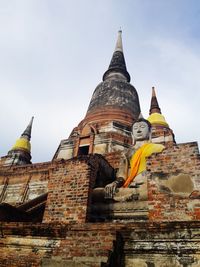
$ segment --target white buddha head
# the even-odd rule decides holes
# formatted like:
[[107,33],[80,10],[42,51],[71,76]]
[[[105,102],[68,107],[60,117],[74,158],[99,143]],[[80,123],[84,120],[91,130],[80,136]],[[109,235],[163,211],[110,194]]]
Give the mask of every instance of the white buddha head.
[[137,141],[149,140],[150,136],[151,129],[151,125],[148,121],[143,118],[139,118],[133,125],[132,130],[134,140]]

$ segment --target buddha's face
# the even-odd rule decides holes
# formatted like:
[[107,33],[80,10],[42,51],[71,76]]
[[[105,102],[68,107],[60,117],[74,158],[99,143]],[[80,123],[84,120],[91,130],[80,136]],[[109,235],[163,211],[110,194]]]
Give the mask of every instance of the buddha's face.
[[134,123],[133,128],[133,135],[135,140],[138,141],[147,140],[149,139],[149,135],[150,131],[148,125],[145,121],[142,121]]

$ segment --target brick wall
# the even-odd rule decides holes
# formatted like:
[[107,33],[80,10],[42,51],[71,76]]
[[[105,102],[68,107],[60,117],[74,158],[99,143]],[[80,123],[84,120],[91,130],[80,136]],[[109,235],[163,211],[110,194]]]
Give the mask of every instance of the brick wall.
[[5,223],[1,224],[0,249],[1,249],[0,260],[0,266],[5,267],[10,266],[15,267],[54,267],[58,266],[65,267],[123,267],[121,266],[132,267],[151,266],[158,267],[163,266],[186,267],[184,266],[198,267],[200,263],[199,222],[176,222],[164,223],[136,222],[134,223],[97,223],[93,224],[89,223],[85,224],[55,224]]
[[72,159],[74,160],[56,162],[55,161],[50,172],[50,179],[48,185],[48,197],[44,215],[43,222],[54,222],[52,221],[61,222],[78,222],[80,223],[85,222],[87,215],[87,208],[89,189],[89,182],[90,169],[86,161],[79,159],[80,160]]
[[[151,156],[148,160],[147,164],[148,174],[149,219],[153,221],[172,221],[195,220],[200,220],[200,206],[199,202],[200,194],[200,158],[197,143],[193,142],[193,143],[180,144],[166,149],[163,153]],[[187,187],[183,191],[182,193],[180,189],[178,192],[170,191],[166,184],[169,184],[170,179],[174,179],[180,176],[177,187],[181,188],[183,183],[186,183],[186,187],[192,186],[193,188],[191,193]],[[185,179],[186,176],[187,182]]]
[[161,222],[157,223],[147,222],[137,222],[132,224],[127,224],[121,232],[124,243],[125,265],[127,267],[187,267],[185,266],[196,267],[200,266],[200,251],[199,232],[200,222]]
[[113,170],[109,164],[105,160],[101,155],[89,155],[85,156],[80,156],[66,161],[62,160],[53,162],[49,177],[48,190],[48,197],[44,215],[43,222],[83,223],[87,221],[90,211],[90,206],[92,189],[94,188],[97,181],[98,180],[113,178]]
[[0,262],[0,266],[5,267],[9,266],[24,267],[36,267],[40,266],[47,267],[63,266],[71,267],[78,266],[99,267],[106,266],[115,267],[118,265],[106,265],[112,257],[112,254],[117,247],[112,243],[115,242],[117,237],[117,226],[104,224],[75,224],[65,225],[57,223],[58,224],[45,224],[9,223],[5,223],[1,226],[0,249],[1,247]]
[[119,167],[121,157],[122,153],[122,151],[118,151],[114,152],[108,153],[105,155],[105,158],[114,169],[118,169]]
[[5,202],[15,206],[19,205],[46,193],[48,193],[48,198],[45,211],[44,222],[52,222],[56,221],[61,222],[85,222],[90,211],[90,199],[92,191],[98,181],[99,186],[106,185],[105,180],[113,179],[113,169],[101,155],[88,155],[86,156],[82,156],[68,160],[56,160],[52,162],[22,166],[8,167],[0,167],[0,202]]
[[51,162],[35,164],[30,165],[10,167],[0,167],[0,202],[6,202],[10,204],[15,205],[21,204],[42,194],[47,192],[47,185],[49,177],[49,170],[51,166]]

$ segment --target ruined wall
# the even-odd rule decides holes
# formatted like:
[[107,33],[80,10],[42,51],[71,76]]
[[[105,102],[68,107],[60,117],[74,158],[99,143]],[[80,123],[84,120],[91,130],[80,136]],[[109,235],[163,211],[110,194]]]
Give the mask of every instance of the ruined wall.
[[134,223],[98,223],[94,224],[90,223],[84,224],[49,224],[13,223],[5,223],[1,224],[0,248],[1,249],[0,260],[0,266],[4,267],[8,266],[27,267],[57,267],[133,267],[187,267],[196,267],[200,266],[200,243],[199,222],[156,223],[142,222],[136,222]]
[[[196,267],[200,266],[200,212],[199,197],[200,177],[199,168],[200,164],[197,143],[188,143],[167,148],[162,154],[154,155],[147,161],[148,179],[148,195],[149,221],[143,222],[127,222],[86,223],[90,212],[91,191],[97,181],[107,179],[113,175],[111,166],[99,155],[93,155],[83,156],[69,160],[57,160],[51,163],[37,164],[22,167],[6,168],[0,168],[1,182],[4,189],[8,178],[8,185],[17,185],[19,189],[17,193],[20,199],[24,198],[28,182],[38,183],[44,181],[49,183],[46,189],[48,195],[46,207],[42,223],[0,223],[0,266],[35,267],[52,267],[56,266],[69,267],[130,267],[134,266],[139,267]],[[109,153],[107,159],[111,165],[118,169],[120,153]],[[12,199],[11,203],[19,203]],[[123,206],[127,205],[124,201]]]
[[58,163],[54,163],[54,167],[52,169],[50,173],[50,179],[48,185],[48,197],[44,215],[43,222],[66,222],[64,223],[77,222],[82,223],[86,221],[87,213],[88,199],[90,178],[90,167],[87,162],[83,159],[78,160],[69,160],[68,162],[62,161]]
[[44,215],[43,222],[47,222],[82,223],[87,222],[90,211],[90,206],[92,194],[92,190],[98,180],[100,184],[102,180],[105,179],[113,178],[113,170],[109,164],[105,160],[101,155],[89,155],[87,156],[82,156],[66,161],[63,160],[59,161],[55,161],[52,167],[50,174],[48,186],[48,197]]
[[147,165],[148,173],[148,179],[149,219],[153,221],[173,221],[196,220],[200,220],[200,206],[199,202],[200,196],[200,158],[197,143],[193,142],[193,143],[180,144],[166,149],[162,154],[154,155],[148,159]]
[[200,222],[183,222],[149,223],[151,222],[144,223],[140,222],[131,224],[123,229],[121,233],[123,238],[124,243],[125,265],[127,267],[196,267],[200,267],[200,234],[199,230]]
[[[12,205],[9,211],[4,204],[1,205],[0,215],[0,219],[5,220],[9,218],[13,221],[20,219],[21,204],[30,203],[30,199],[32,204],[36,208],[41,204],[45,205],[43,197],[40,202],[39,196],[44,196],[44,193],[48,193],[43,222],[63,222],[67,223],[74,222],[84,223],[87,219],[90,211],[90,203],[92,190],[97,182],[99,186],[105,185],[105,180],[114,179],[113,169],[101,155],[88,155],[86,156],[81,156],[68,160],[56,160],[52,162],[46,163],[12,167],[4,167],[0,168],[0,195],[1,203],[6,203]],[[12,206],[20,208],[14,210],[16,216],[12,219]],[[37,198],[37,203],[32,203]]]
[[107,153],[105,156],[105,158],[113,168],[117,171],[118,167],[119,169],[120,160],[122,156],[122,152],[121,151],[117,151],[115,152]]
[[1,248],[0,261],[0,266],[5,267],[10,266],[25,267],[36,267],[40,266],[45,267],[53,267],[57,266],[68,267],[81,267],[85,266],[90,267],[94,267],[109,266],[105,264],[109,261],[110,255],[114,248],[113,242],[116,238],[116,229],[112,226],[100,224],[95,225],[87,224],[77,225],[73,224],[69,225],[53,224],[34,224],[34,225],[22,223],[13,223],[8,224],[4,223],[1,227],[0,250]]
[[121,151],[131,146],[132,143],[131,128],[130,126],[121,122],[114,121],[110,120],[96,123],[85,124],[84,119],[78,127],[74,128],[69,138],[65,140],[62,140],[54,156],[54,159],[70,159],[79,155],[95,154],[95,153],[99,154],[104,155],[111,152]]
[[[1,202],[6,202],[16,205],[23,203],[40,195],[45,192],[50,191],[47,203],[44,222],[55,221],[83,221],[87,220],[87,210],[90,206],[88,197],[96,179],[98,168],[105,169],[104,165],[100,166],[97,162],[104,161],[95,155],[81,157],[66,161],[57,161],[49,163],[37,164],[8,168],[10,167],[5,167],[0,169],[0,196]],[[148,159],[147,166],[149,172],[148,181],[148,193],[149,219],[154,221],[165,220],[200,220],[200,214],[199,195],[200,187],[200,168],[198,148],[196,143],[186,143],[167,148],[162,154],[155,155]],[[108,162],[116,169],[118,168],[121,152],[113,152],[106,155]],[[93,156],[93,164],[91,161]],[[105,173],[104,178],[107,178]],[[90,164],[88,160],[90,157]]]
[[28,201],[35,198],[40,195],[47,192],[47,187],[49,176],[49,169],[52,163],[44,163],[40,164],[36,164],[14,167],[0,167],[0,203],[5,202],[14,205],[18,205]]

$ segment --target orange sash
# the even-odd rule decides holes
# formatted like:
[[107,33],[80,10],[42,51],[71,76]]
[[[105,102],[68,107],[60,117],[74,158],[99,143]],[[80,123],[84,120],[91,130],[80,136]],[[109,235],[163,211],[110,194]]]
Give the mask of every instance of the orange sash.
[[130,167],[131,165],[130,173],[123,186],[123,187],[127,188],[137,175],[142,172],[146,169],[146,157],[150,156],[151,154],[156,153],[163,152],[161,151],[165,148],[163,145],[150,143],[145,143],[147,144],[143,144],[133,155],[130,160]]

